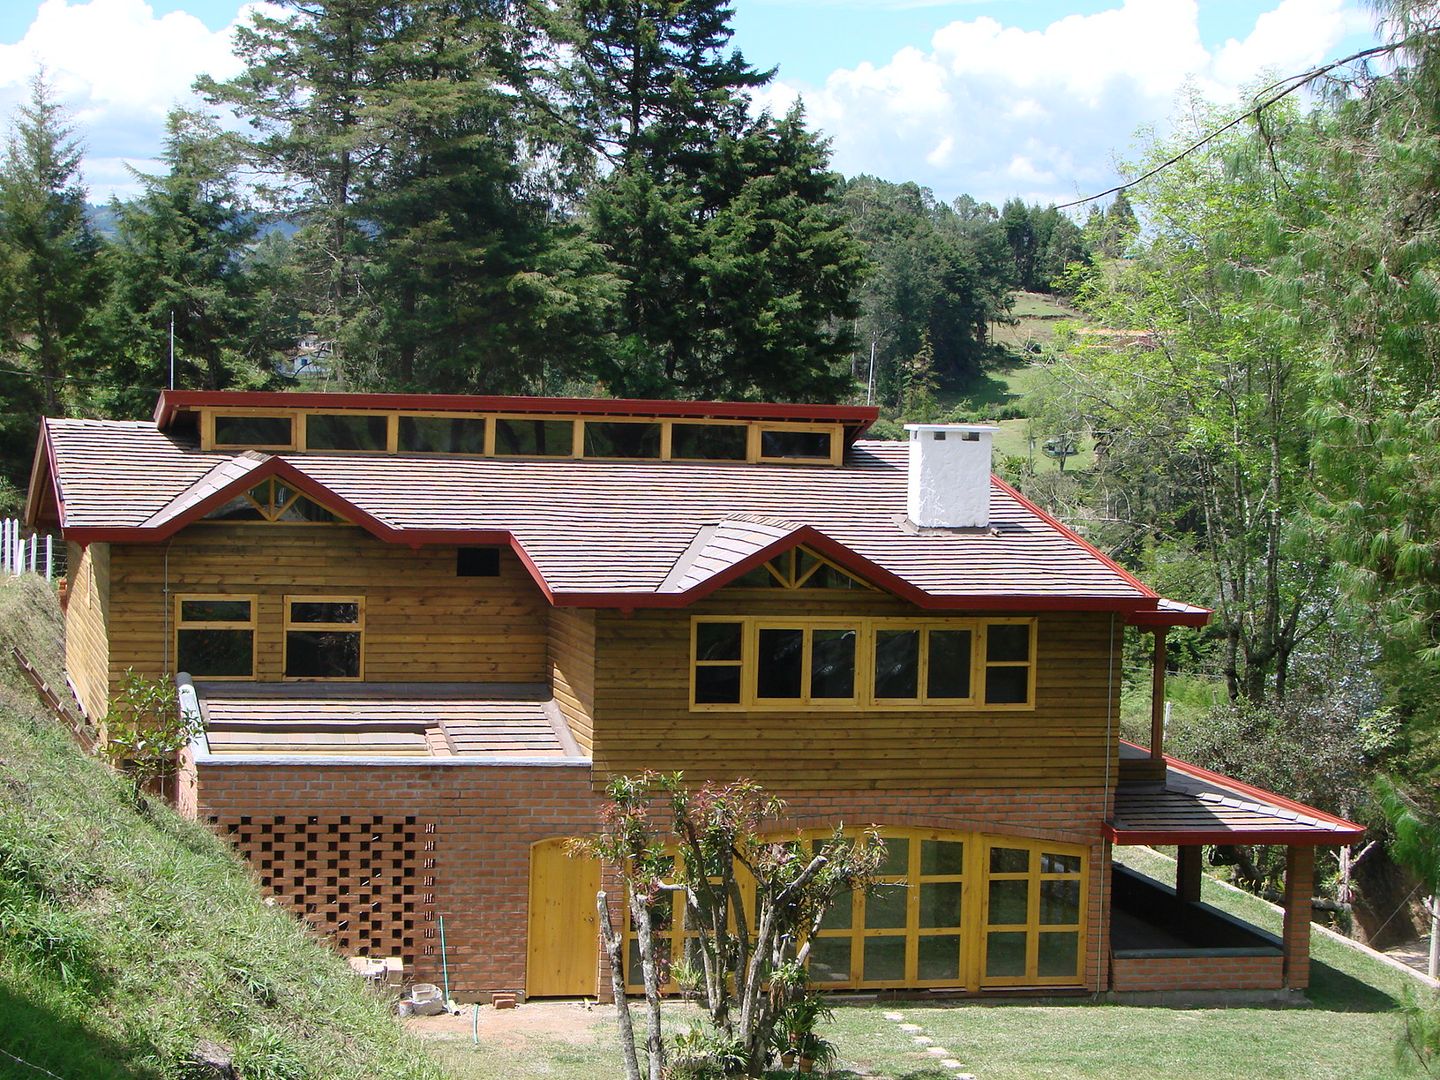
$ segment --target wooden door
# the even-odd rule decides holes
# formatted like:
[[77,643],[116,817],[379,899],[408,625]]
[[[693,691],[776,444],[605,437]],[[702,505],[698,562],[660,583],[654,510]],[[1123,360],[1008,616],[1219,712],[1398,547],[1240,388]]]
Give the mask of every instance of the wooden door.
[[533,844],[531,851],[526,997],[583,997],[596,995],[598,944],[596,895],[600,887],[600,868],[597,860],[567,857],[564,849],[565,839],[552,839]]

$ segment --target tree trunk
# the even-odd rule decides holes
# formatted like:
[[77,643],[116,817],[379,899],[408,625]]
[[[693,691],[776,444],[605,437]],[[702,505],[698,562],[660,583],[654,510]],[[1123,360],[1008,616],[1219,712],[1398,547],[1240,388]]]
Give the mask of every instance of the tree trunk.
[[626,1067],[626,1080],[644,1080],[640,1068],[636,1051],[633,1023],[625,992],[623,944],[620,936],[615,930],[611,920],[606,894],[603,890],[597,893],[597,908],[600,931],[610,966],[612,989],[615,1000],[622,1052]]
[[640,951],[647,1017],[646,1034],[649,1080],[663,1080],[664,1064],[659,969],[655,959],[652,914],[647,903],[632,891],[630,897],[630,906]]

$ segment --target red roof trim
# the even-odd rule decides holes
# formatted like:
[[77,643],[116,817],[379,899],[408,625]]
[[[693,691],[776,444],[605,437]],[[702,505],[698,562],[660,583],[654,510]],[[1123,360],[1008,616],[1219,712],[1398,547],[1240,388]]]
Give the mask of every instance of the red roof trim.
[[1147,597],[1159,600],[1159,594],[1147,586],[1127,570],[1067,526],[1026,498],[1017,490],[997,476],[991,475],[992,484],[1011,495],[1024,507],[1069,539],[1087,551]]
[[178,411],[203,407],[380,409],[465,412],[568,413],[587,415],[652,416],[663,418],[702,418],[839,423],[859,433],[878,419],[878,407],[813,404],[790,404],[642,399],[611,399],[427,394],[161,390],[154,413],[155,424],[164,431]]
[[1142,629],[1160,629],[1180,626],[1194,628],[1200,628],[1208,625],[1213,611],[1206,609],[1195,611],[1168,611],[1164,609],[1137,611],[1126,620],[1129,624]]
[[[1366,831],[1364,826],[1268,790],[1251,785],[1167,754],[1162,756],[1167,767],[1262,802],[1293,811],[1335,827],[1329,832],[1307,829],[1292,832],[1281,829],[1251,832],[1243,830],[1216,830],[1213,834],[1224,838],[1205,842],[1236,843],[1278,843],[1306,845],[1348,844],[1361,839]],[[1106,821],[1104,830],[1110,838],[1130,844],[1160,844],[1193,843],[1211,833],[1198,830],[1123,830]],[[1148,753],[1148,748],[1123,739],[1122,743]]]
[[53,496],[56,514],[56,523],[63,528],[64,514],[64,501],[55,460],[53,443],[49,436],[48,420],[42,418],[32,465],[31,477],[25,505],[24,520],[27,525],[33,528],[40,524],[40,519],[45,503],[44,495],[46,481]]

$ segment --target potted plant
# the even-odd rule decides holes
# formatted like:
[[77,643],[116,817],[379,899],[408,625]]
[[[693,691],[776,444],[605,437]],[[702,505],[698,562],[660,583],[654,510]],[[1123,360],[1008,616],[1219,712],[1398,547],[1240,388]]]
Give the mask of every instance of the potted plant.
[[812,1031],[801,1036],[797,1042],[795,1063],[799,1073],[808,1074],[817,1070],[828,1071],[835,1064],[838,1052],[835,1045]]
[[803,988],[785,1007],[776,1026],[776,1041],[782,1064],[785,1068],[798,1067],[799,1071],[809,1073],[818,1064],[824,1067],[835,1059],[835,1047],[816,1035],[814,1029],[819,1022],[833,1020],[833,1011],[819,992]]

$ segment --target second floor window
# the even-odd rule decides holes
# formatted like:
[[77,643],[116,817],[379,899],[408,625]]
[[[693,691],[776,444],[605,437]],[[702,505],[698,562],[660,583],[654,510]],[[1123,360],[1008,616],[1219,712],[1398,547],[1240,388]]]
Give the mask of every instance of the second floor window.
[[253,679],[255,671],[255,597],[219,595],[182,595],[177,600],[175,649],[176,670],[188,673],[195,679]]
[[357,597],[307,596],[286,596],[284,677],[288,679],[360,679],[363,675],[363,642],[364,616],[363,599]]

